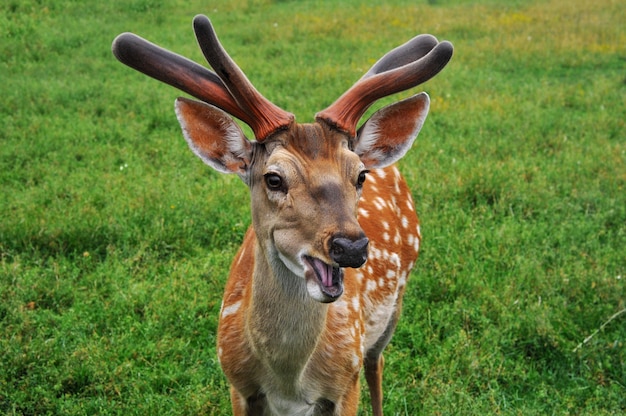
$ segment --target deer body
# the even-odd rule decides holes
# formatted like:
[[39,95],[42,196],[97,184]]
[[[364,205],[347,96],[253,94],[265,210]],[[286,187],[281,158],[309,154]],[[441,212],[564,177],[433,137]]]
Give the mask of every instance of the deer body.
[[[113,50],[118,59],[132,67],[200,98],[204,103],[179,97],[174,107],[184,135],[192,150],[207,164],[220,172],[237,174],[250,189],[252,224],[231,266],[220,313],[218,333],[218,359],[230,383],[234,415],[356,415],[359,398],[359,373],[363,367],[375,415],[382,415],[382,352],[391,338],[399,318],[406,281],[417,258],[421,237],[417,218],[408,186],[393,163],[407,152],[421,128],[428,112],[429,98],[424,92],[376,111],[357,131],[356,124],[370,104],[384,96],[410,88],[439,73],[451,57],[453,46],[424,34],[387,53],[350,89],[332,105],[316,115],[315,123],[297,124],[293,115],[280,109],[259,94],[221,46],[207,17],[197,16],[193,23],[201,49],[216,73],[130,34],[122,34],[114,41]],[[249,141],[231,115],[251,125],[257,141]]]
[[[361,269],[346,269],[344,281],[344,292],[341,298],[333,303],[319,303],[308,296],[302,280],[278,263],[277,271],[265,260],[253,229],[249,229],[243,244],[234,260],[224,296],[218,333],[218,358],[233,386],[232,399],[234,406],[239,406],[239,414],[246,414],[247,398],[252,397],[265,401],[276,414],[305,415],[321,403],[334,403],[336,415],[355,414],[358,401],[360,369],[368,352],[377,359],[388,341],[397,321],[407,277],[417,257],[420,238],[419,227],[408,189],[397,169],[391,168],[371,171],[359,205],[359,222],[370,239],[368,263]],[[389,198],[401,202],[398,206],[381,198],[381,192]],[[370,363],[370,371],[380,370],[376,361]],[[286,289],[281,281],[295,283]]]

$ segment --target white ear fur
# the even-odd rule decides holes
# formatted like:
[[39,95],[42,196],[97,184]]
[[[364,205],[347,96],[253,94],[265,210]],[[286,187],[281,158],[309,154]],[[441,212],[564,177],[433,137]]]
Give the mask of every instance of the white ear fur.
[[387,166],[395,162],[405,155],[411,147],[421,128],[428,113],[430,100],[428,95],[423,92],[409,98],[387,106],[379,110],[370,117],[359,130],[354,147],[354,151],[368,168],[379,168]]
[[222,173],[236,173],[243,177],[246,173],[250,162],[252,146],[237,123],[225,112],[214,106],[200,102],[183,98],[178,98],[175,103],[175,111],[184,136],[192,151],[207,164]]

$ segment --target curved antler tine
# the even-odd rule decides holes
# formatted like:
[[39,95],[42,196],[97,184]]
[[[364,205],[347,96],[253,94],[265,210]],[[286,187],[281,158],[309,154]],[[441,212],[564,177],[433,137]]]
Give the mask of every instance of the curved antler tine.
[[423,57],[437,45],[438,41],[434,36],[427,34],[422,34],[413,38],[404,44],[399,46],[388,52],[372,66],[368,72],[360,79],[362,79],[409,64]]
[[247,112],[252,122],[248,123],[255,134],[257,141],[262,141],[275,132],[288,127],[294,120],[294,115],[281,109],[259,93],[241,70],[223,48],[219,41],[210,21],[206,16],[199,15],[194,18],[193,26],[200,46],[206,59],[222,80],[243,111]]
[[380,98],[415,87],[431,78],[443,69],[450,59],[453,52],[453,47],[451,43],[444,41],[433,46],[430,37],[422,38],[423,45],[412,45],[418,55],[430,47],[429,52],[416,60],[398,67],[395,66],[410,59],[409,49],[397,48],[384,57],[363,77],[330,106],[316,115],[316,119],[327,123],[347,133],[353,138],[356,134],[356,125],[361,117],[370,105]]
[[199,99],[216,106],[247,123],[251,123],[249,115],[241,110],[219,77],[211,71],[188,59],[160,47],[132,33],[124,33],[116,37],[112,45],[112,50],[117,59],[128,66],[151,77],[177,88]]

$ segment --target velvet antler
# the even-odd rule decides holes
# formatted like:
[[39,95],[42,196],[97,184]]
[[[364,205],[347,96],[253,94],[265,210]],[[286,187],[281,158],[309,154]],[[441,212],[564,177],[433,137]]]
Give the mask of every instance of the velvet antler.
[[261,95],[254,87],[241,70],[229,56],[220,43],[210,21],[206,16],[199,15],[194,18],[194,29],[201,49],[206,59],[222,80],[241,109],[252,117],[255,123],[251,126],[258,140],[263,140],[276,131],[288,127],[294,120],[294,116],[278,107]]
[[194,29],[200,46],[206,58],[219,75],[186,58],[166,50],[132,33],[123,33],[114,40],[112,47],[114,55],[123,63],[147,75],[177,88],[203,101],[216,106],[243,121],[251,127],[258,141],[262,141],[275,132],[289,126],[294,121],[294,116],[276,106],[260,94],[245,76],[241,70],[229,56],[221,45],[208,18],[200,15],[194,19]]
[[354,137],[356,133],[356,125],[369,106],[379,99],[389,95],[409,89],[426,81],[438,73],[449,61],[453,52],[453,45],[446,41],[438,42],[436,38],[430,35],[420,35],[387,53],[356,83],[330,106],[316,115],[316,119],[330,124]]

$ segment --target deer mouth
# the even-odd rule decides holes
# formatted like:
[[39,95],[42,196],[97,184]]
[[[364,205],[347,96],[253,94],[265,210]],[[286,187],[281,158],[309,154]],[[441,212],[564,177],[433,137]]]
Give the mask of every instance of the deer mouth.
[[319,301],[326,303],[333,302],[339,298],[343,292],[343,285],[344,271],[339,267],[330,265],[316,258],[305,256],[304,259],[308,267],[306,268],[305,275],[307,282],[307,287],[312,297]]

